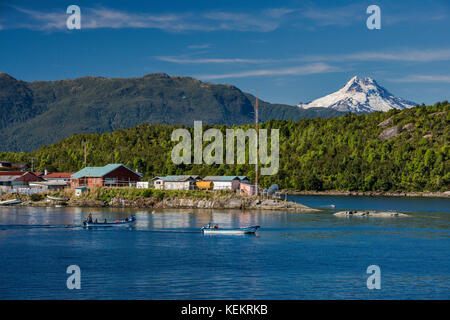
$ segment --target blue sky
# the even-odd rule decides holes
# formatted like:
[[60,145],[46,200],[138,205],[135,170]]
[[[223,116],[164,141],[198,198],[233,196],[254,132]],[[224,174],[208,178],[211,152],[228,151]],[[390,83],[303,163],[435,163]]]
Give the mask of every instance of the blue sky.
[[[417,1],[413,0],[401,1],[241,1],[234,0],[184,1],[51,1],[0,1],[0,70],[25,81],[75,78],[88,75],[110,77],[138,77],[155,72],[195,77],[204,81],[232,84],[269,102],[293,104],[309,101],[339,89],[354,75],[372,77],[395,95],[420,103],[433,103],[450,98],[450,2],[446,0]],[[66,26],[66,9],[71,3],[81,7],[81,30],[68,30]],[[381,10],[381,30],[369,30],[366,25],[367,6],[377,4]]]

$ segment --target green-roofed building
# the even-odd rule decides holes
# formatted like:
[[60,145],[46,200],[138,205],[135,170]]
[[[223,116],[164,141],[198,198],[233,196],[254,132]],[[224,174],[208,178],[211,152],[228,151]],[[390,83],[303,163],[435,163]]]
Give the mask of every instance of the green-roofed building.
[[82,186],[100,187],[101,186],[126,186],[135,185],[138,180],[139,182],[142,176],[143,175],[130,169],[122,164],[109,164],[102,167],[86,167],[75,173],[71,177],[71,187],[74,188]]

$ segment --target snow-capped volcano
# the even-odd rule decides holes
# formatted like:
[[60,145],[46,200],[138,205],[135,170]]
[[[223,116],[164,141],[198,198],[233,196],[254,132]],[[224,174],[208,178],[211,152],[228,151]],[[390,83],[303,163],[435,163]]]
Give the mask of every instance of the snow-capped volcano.
[[328,95],[308,103],[299,103],[297,106],[305,109],[317,107],[324,107],[334,109],[339,111],[362,112],[387,111],[391,109],[401,109],[414,107],[416,103],[402,99],[394,96],[384,88],[378,85],[374,79],[368,77],[360,79],[355,76],[341,89]]

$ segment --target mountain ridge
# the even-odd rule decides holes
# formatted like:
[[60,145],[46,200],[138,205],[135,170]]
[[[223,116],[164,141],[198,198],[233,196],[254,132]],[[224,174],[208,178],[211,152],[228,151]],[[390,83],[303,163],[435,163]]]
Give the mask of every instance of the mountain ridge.
[[[153,123],[187,125],[193,125],[194,120],[200,120],[207,124],[241,125],[254,122],[254,97],[229,84],[217,84],[201,81],[191,77],[173,76],[163,73],[155,73],[133,78],[108,78],[97,76],[85,76],[80,78],[51,81],[36,81],[28,82],[17,79],[5,73],[0,73],[0,147],[0,151],[31,151],[43,145],[54,143],[75,133],[99,133],[128,128],[144,123]],[[293,106],[260,102],[260,121],[272,119],[286,119],[297,120],[304,118],[338,116],[344,113],[324,109],[314,110],[301,110]]]

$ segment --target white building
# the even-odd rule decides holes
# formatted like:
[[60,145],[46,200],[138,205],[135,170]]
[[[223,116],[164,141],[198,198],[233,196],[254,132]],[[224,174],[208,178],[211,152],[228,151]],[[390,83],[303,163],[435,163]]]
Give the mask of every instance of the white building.
[[136,183],[136,188],[142,189],[146,189],[149,188],[149,184],[150,186],[149,182],[139,181],[137,182]]
[[240,184],[242,182],[249,182],[249,178],[246,176],[208,176],[203,179],[205,181],[212,181],[213,183],[213,190],[239,190]]
[[66,182],[68,186],[69,185],[71,176],[74,173],[64,172],[57,172],[51,173],[49,174],[46,169],[45,172],[43,176],[41,177],[47,181],[51,181],[56,182],[54,181],[61,182]]
[[201,180],[200,176],[194,175],[175,175],[173,176],[155,177],[153,180],[155,189],[172,190],[194,190],[196,187],[196,182]]

